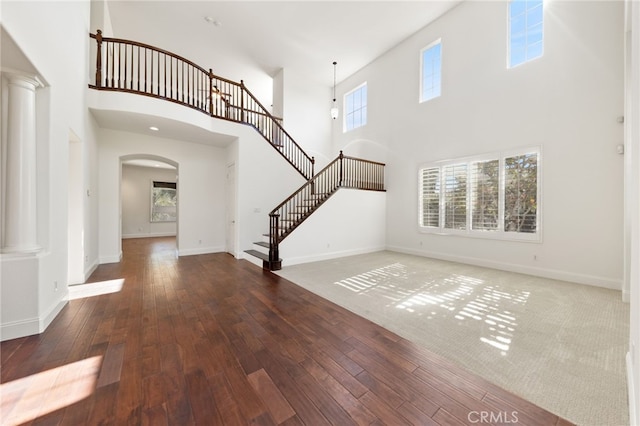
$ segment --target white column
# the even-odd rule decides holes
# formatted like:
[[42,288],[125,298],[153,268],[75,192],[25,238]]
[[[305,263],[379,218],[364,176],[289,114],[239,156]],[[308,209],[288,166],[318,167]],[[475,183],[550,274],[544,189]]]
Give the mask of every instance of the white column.
[[4,239],[2,247],[2,253],[25,253],[37,251],[41,248],[37,244],[36,191],[36,90],[39,85],[38,81],[30,77],[17,74],[8,74],[8,96],[6,160],[4,216]]

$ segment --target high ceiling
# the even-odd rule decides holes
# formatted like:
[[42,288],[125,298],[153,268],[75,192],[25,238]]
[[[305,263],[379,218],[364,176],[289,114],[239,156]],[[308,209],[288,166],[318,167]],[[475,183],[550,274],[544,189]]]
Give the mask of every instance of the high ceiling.
[[249,86],[256,73],[273,77],[281,68],[328,86],[333,84],[333,61],[338,61],[337,76],[338,82],[362,68],[385,52],[458,4],[460,0],[395,1],[240,1],[184,1],[108,0],[114,34],[104,34],[144,42],[179,54],[206,68],[212,68],[215,74],[238,81],[243,78]]

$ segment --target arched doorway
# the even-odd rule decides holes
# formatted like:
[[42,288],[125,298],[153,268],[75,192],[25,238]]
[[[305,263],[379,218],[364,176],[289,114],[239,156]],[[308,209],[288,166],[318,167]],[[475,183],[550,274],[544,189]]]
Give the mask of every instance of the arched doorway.
[[120,174],[119,219],[120,245],[122,249],[122,239],[132,238],[167,237],[175,236],[175,251],[179,249],[179,164],[171,159],[151,154],[134,154],[120,157]]

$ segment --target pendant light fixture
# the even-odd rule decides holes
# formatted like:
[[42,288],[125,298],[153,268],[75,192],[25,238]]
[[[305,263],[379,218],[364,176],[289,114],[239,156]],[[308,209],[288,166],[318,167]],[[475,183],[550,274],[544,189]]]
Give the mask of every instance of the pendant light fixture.
[[337,62],[335,61],[333,62],[334,72],[333,94],[333,102],[332,107],[330,111],[332,120],[333,119],[337,119],[339,115],[339,110],[336,103],[336,68]]

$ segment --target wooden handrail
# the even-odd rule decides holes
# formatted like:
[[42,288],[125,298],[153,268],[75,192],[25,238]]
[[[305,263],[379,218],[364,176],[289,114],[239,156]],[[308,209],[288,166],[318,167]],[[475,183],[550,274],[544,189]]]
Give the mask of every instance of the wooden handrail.
[[269,258],[270,264],[279,265],[279,244],[340,188],[349,188],[378,191],[385,191],[384,178],[384,170],[385,164],[353,157],[344,156],[342,150],[338,157],[331,162],[277,206],[269,214],[270,218],[269,235],[270,247]]

